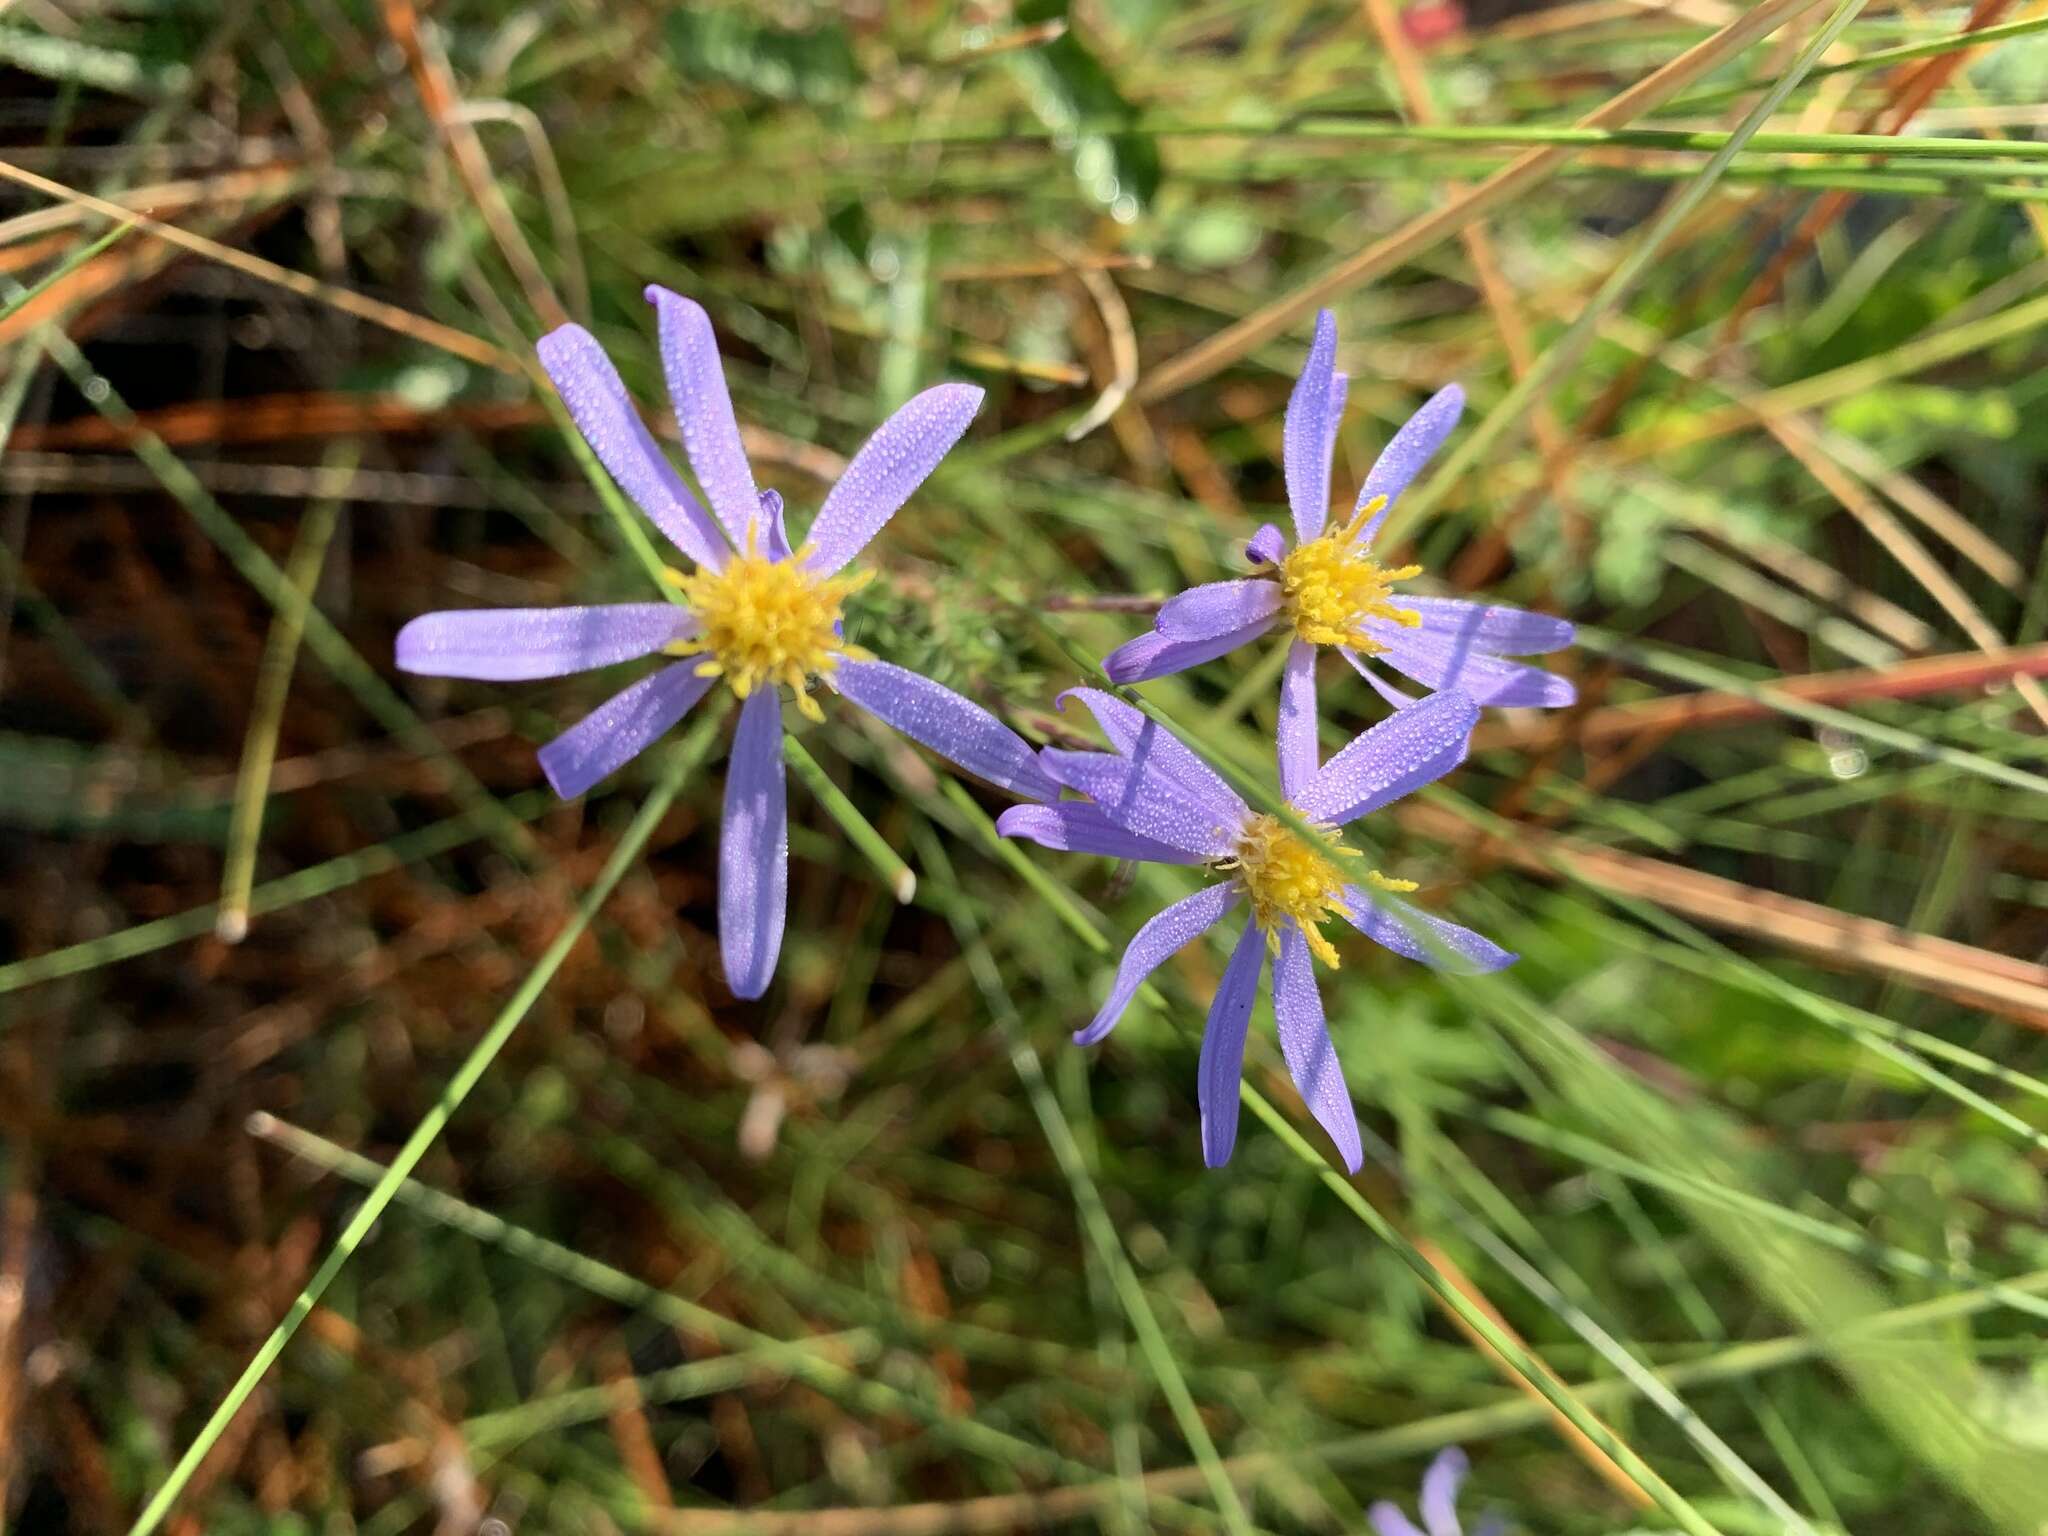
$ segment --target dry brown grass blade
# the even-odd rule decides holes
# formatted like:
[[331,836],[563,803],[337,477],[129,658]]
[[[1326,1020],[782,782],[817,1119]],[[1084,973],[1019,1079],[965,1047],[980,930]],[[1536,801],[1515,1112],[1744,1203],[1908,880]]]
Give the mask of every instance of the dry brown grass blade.
[[[1149,373],[1136,392],[1140,403],[1154,403],[1210,376],[1287,329],[1317,307],[1392,270],[1498,208],[1527,193],[1557,172],[1576,153],[1571,147],[1547,147],[1522,154],[1464,194],[1347,259],[1291,293],[1259,309]],[[1818,4],[1820,0],[1768,0],[1664,65],[1580,120],[1577,127],[1618,128],[1669,100],[1770,31]]]
[[[1549,1414],[1554,1429],[1583,1461],[1629,1503],[1639,1509],[1652,1509],[1655,1501],[1612,1458],[1580,1430],[1552,1408]],[[1477,1308],[1515,1342],[1523,1342],[1520,1335],[1477,1286],[1440,1246],[1424,1238],[1410,1235],[1418,1251]],[[1464,1338],[1495,1367],[1509,1383],[1536,1402],[1545,1401],[1534,1385],[1516,1371],[1496,1349],[1458,1314],[1439,1300],[1438,1307]],[[1560,1389],[1567,1385],[1545,1366],[1544,1371]]]
[[[1701,691],[1597,708],[1575,719],[1548,714],[1488,720],[1473,735],[1474,751],[1510,747],[1528,749],[1568,740],[1586,746],[1613,744],[1647,734],[1666,735],[1679,731],[1728,727],[1776,716],[1772,705],[1750,695],[1716,691]],[[1991,655],[1972,652],[1924,657],[1882,668],[1851,669],[1774,679],[1772,692],[1811,703],[1835,705],[1876,698],[1900,699],[1989,688],[2022,677],[2048,677],[2048,642]]]
[[134,221],[138,231],[236,270],[247,276],[499,372],[534,377],[534,371],[525,360],[489,342],[445,324],[286,267],[88,193],[83,192],[0,159],[0,178],[99,214],[116,222]]
[[1605,848],[1556,833],[1521,826],[1512,839],[1498,839],[1448,810],[1418,804],[1396,814],[1404,830],[1545,876],[1565,875],[1601,889],[1648,902],[1695,921],[1802,954],[1830,968],[1873,973],[2048,1032],[2048,967],[1939,937],[1915,933],[1875,919],[1841,913],[1818,904],[1686,868],[1681,864]]

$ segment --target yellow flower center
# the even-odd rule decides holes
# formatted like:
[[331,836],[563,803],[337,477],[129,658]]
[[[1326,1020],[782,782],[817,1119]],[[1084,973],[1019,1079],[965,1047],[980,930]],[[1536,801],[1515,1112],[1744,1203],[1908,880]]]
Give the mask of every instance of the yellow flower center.
[[872,660],[871,652],[845,641],[837,631],[844,600],[873,578],[870,570],[819,579],[802,564],[802,551],[787,561],[773,561],[755,554],[751,538],[747,551],[730,559],[721,571],[702,566],[687,574],[670,569],[665,578],[680,591],[701,626],[700,633],[667,646],[670,655],[706,657],[695,670],[698,676],[723,677],[741,700],[761,686],[790,685],[799,711],[812,720],[823,720],[823,711],[808,691],[811,679],[830,674],[840,659]]
[[1384,498],[1376,498],[1360,508],[1350,521],[1298,546],[1280,562],[1279,571],[1286,611],[1300,639],[1315,645],[1346,646],[1371,654],[1385,648],[1364,629],[1367,619],[1380,619],[1411,628],[1420,624],[1420,614],[1394,605],[1392,584],[1420,574],[1421,566],[1386,568],[1374,561],[1361,546],[1366,523],[1385,506]]
[[[1344,911],[1347,875],[1339,860],[1361,858],[1360,851],[1343,845],[1334,828],[1321,828],[1328,841],[1306,839],[1277,817],[1257,812],[1245,819],[1231,855],[1217,862],[1217,869],[1232,872],[1251,905],[1253,920],[1265,931],[1269,948],[1278,953],[1281,923],[1290,919],[1298,925],[1312,953],[1334,969],[1340,964],[1337,951],[1320,930],[1321,922]],[[1415,882],[1391,879],[1371,869],[1362,876],[1367,884],[1387,891],[1414,891]]]

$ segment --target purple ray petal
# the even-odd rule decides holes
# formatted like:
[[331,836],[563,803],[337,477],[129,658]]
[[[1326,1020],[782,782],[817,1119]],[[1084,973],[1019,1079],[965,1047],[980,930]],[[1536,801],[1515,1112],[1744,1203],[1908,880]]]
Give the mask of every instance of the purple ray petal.
[[1198,1064],[1198,1093],[1205,1164],[1213,1169],[1227,1164],[1234,1148],[1239,1110],[1239,1094],[1246,1034],[1266,951],[1265,934],[1256,923],[1247,921],[1218,987],[1207,1018]]
[[888,418],[853,458],[822,504],[809,533],[807,567],[820,576],[833,574],[859,553],[935,468],[963,434],[985,397],[982,388],[960,383],[945,383],[922,392]]
[[537,353],[582,436],[622,490],[694,563],[721,569],[729,552],[722,533],[680,478],[640,416],[610,360],[593,337],[580,326],[569,323],[544,336],[536,346]]
[[1334,314],[1326,309],[1319,311],[1310,352],[1288,401],[1283,430],[1283,466],[1289,501],[1299,539],[1305,542],[1320,536],[1327,518],[1334,428],[1331,412],[1333,393],[1332,385],[1337,338]]
[[765,686],[750,693],[743,707],[728,766],[720,851],[719,904],[720,945],[729,985],[735,996],[755,1000],[766,991],[777,962],[785,924],[787,891],[787,812],[779,689]]
[[1341,825],[1377,809],[1444,775],[1464,759],[1479,708],[1459,693],[1437,693],[1370,728],[1334,755],[1300,794],[1293,797],[1293,804],[1312,820]]
[[744,551],[760,510],[759,495],[742,445],[710,318],[698,303],[657,285],[648,285],[644,296],[657,310],[663,367],[686,453],[709,502],[736,548]]
[[1461,639],[1369,620],[1366,629],[1386,647],[1379,657],[1386,664],[1437,691],[1459,691],[1481,705],[1504,706],[1565,707],[1576,701],[1576,689],[1571,680],[1525,663],[1504,660]]
[[1382,1500],[1374,1503],[1367,1511],[1368,1518],[1378,1536],[1424,1536],[1393,1503]]
[[1043,772],[1031,747],[983,707],[928,678],[889,663],[846,660],[837,665],[832,678],[840,693],[890,726],[980,778],[1030,800],[1051,801],[1059,798],[1059,787]]
[[1116,683],[1129,684],[1175,674],[1220,656],[1258,638],[1272,627],[1270,620],[1265,620],[1206,640],[1175,642],[1153,630],[1113,650],[1102,662],[1103,671]]
[[1288,547],[1286,537],[1278,525],[1267,523],[1260,526],[1246,544],[1245,557],[1248,563],[1254,565],[1276,565],[1287,555]]
[[1362,1150],[1355,1110],[1330,1038],[1306,940],[1296,924],[1284,926],[1274,974],[1274,1006],[1278,1035],[1291,1076],[1306,1105],[1334,1142],[1349,1172],[1357,1173],[1362,1163]]
[[1291,644],[1283,670],[1278,708],[1277,755],[1282,795],[1291,799],[1314,779],[1319,766],[1317,696],[1315,671],[1318,657],[1317,648],[1297,639]]
[[1394,504],[1456,426],[1464,406],[1463,391],[1454,383],[1438,391],[1398,430],[1379,455],[1361,488],[1356,506],[1360,510],[1375,497],[1384,496],[1387,503],[1367,524],[1364,536],[1368,543],[1377,533]]
[[670,602],[538,609],[453,610],[425,614],[407,623],[395,639],[395,663],[399,669],[416,674],[506,682],[560,676],[645,656],[696,631],[697,624],[688,611]]
[[1421,616],[1421,634],[1469,641],[1480,648],[1507,656],[1544,654],[1573,644],[1576,628],[1569,620],[1508,606],[1484,604],[1458,599],[1402,595],[1396,602]]
[[1242,812],[1206,805],[1195,799],[1184,785],[1153,762],[1136,764],[1121,755],[1048,749],[1039,754],[1041,764],[1053,779],[1092,798],[1103,815],[1126,830],[1206,858],[1224,856],[1232,847],[1242,819]]
[[1500,970],[1514,963],[1518,957],[1476,932],[1384,893],[1357,886],[1346,886],[1346,917],[1365,937],[1402,956],[1453,974],[1482,974]]
[[1330,399],[1326,414],[1329,436],[1329,453],[1333,466],[1336,445],[1348,396],[1348,374],[1342,371],[1333,371],[1331,378]]
[[1387,702],[1397,710],[1408,708],[1417,702],[1417,697],[1401,692],[1382,679],[1378,674],[1356,650],[1348,647],[1339,647],[1339,652],[1358,674]]
[[[1143,983],[1165,960],[1207,931],[1238,901],[1236,888],[1227,882],[1211,885],[1160,911],[1142,927],[1127,946],[1109,994],[1089,1025],[1074,1034],[1074,1043],[1085,1046],[1096,1044],[1110,1033]],[[1020,806],[1018,810],[1040,810]]]
[[1068,698],[1077,696],[1089,710],[1114,748],[1135,765],[1164,772],[1204,805],[1233,820],[1240,820],[1248,811],[1243,801],[1219,774],[1174,735],[1128,703],[1100,690],[1076,687],[1059,695],[1057,702],[1062,711]]
[[1039,804],[1013,806],[997,817],[997,830],[1004,835],[1029,840],[1050,848],[1146,862],[1187,865],[1204,863],[1207,856],[1176,848],[1129,832],[1110,821],[1095,807],[1078,802],[1066,802],[1055,805]]
[[620,692],[539,750],[538,761],[557,794],[566,799],[581,795],[631,760],[674,726],[712,687],[715,679],[695,676],[696,659],[670,664]]
[[1279,582],[1258,578],[1242,578],[1195,586],[1176,595],[1162,606],[1155,621],[1156,632],[1175,642],[1201,641],[1272,619],[1283,606],[1284,594]]
[[1424,1474],[1418,1508],[1430,1536],[1462,1536],[1456,1511],[1457,1494],[1469,1470],[1469,1460],[1461,1449],[1454,1446],[1441,1451]]

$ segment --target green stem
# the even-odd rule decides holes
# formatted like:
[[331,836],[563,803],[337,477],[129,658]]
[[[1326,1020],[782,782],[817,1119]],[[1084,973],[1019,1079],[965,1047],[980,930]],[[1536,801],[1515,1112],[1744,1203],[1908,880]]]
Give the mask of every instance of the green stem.
[[858,850],[866,857],[900,904],[913,901],[917,888],[917,876],[802,745],[794,735],[784,733],[784,758]]

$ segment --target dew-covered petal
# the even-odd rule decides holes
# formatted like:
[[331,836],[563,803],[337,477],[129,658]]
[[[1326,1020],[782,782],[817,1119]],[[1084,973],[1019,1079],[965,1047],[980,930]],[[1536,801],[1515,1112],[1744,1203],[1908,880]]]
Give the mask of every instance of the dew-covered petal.
[[1060,788],[1043,771],[1031,746],[987,710],[943,685],[903,668],[885,662],[841,660],[831,676],[839,692],[887,724],[976,776],[1029,800],[1057,800]]
[[1229,960],[1208,1014],[1198,1064],[1198,1094],[1205,1164],[1213,1169],[1227,1164],[1234,1149],[1239,1111],[1239,1092],[1247,1030],[1266,953],[1265,934],[1256,923],[1248,921]]
[[1360,933],[1388,950],[1446,972],[1457,974],[1481,974],[1501,970],[1519,958],[1483,935],[1385,893],[1358,886],[1346,886],[1344,915]]
[[[1209,886],[1160,911],[1137,932],[1123,954],[1110,993],[1089,1025],[1074,1034],[1075,1043],[1085,1046],[1097,1043],[1110,1033],[1143,983],[1164,961],[1211,928],[1236,902],[1239,894],[1228,882]],[[1019,807],[1012,810],[1039,810],[1043,807]]]
[[1261,578],[1242,578],[1205,584],[1184,590],[1161,606],[1155,622],[1156,631],[1173,642],[1204,640],[1274,618],[1283,606],[1284,594],[1279,582]]
[[1410,1522],[1397,1506],[1390,1502],[1382,1500],[1371,1505],[1367,1512],[1368,1518],[1377,1536],[1423,1536],[1422,1532]]
[[1457,691],[1483,706],[1567,707],[1577,699],[1573,681],[1530,664],[1506,660],[1466,640],[1371,620],[1367,624],[1368,632],[1385,647],[1378,658],[1391,667],[1437,691]]
[[1463,760],[1479,713],[1477,706],[1460,693],[1437,693],[1388,718],[1357,737],[1330,759],[1300,794],[1292,797],[1293,804],[1312,820],[1341,825],[1377,809],[1444,775]]
[[1125,685],[1175,674],[1216,658],[1253,641],[1271,629],[1271,620],[1264,620],[1204,640],[1176,642],[1154,630],[1129,641],[1103,658],[1102,668],[1112,681]]
[[495,681],[525,680],[566,675],[648,655],[695,632],[696,623],[687,610],[668,602],[534,609],[453,610],[425,614],[404,625],[395,640],[395,663],[400,670],[423,675]]
[[1331,1137],[1349,1171],[1356,1174],[1362,1164],[1362,1147],[1354,1107],[1328,1031],[1307,943],[1299,927],[1289,922],[1282,930],[1274,977],[1274,1005],[1277,1031],[1290,1074],[1307,1107]]
[[1130,704],[1102,690],[1076,687],[1059,694],[1057,702],[1063,711],[1068,698],[1080,698],[1114,748],[1135,764],[1164,771],[1206,806],[1227,817],[1240,818],[1247,812],[1243,800],[1207,762],[1170,732]]
[[1483,604],[1461,599],[1403,595],[1396,600],[1399,606],[1411,609],[1421,618],[1420,633],[1468,641],[1478,647],[1504,655],[1534,655],[1554,651],[1574,643],[1575,627],[1569,620],[1508,606]]
[[787,811],[779,689],[765,686],[751,693],[743,706],[728,767],[721,834],[719,896],[720,943],[728,984],[737,997],[754,1000],[766,992],[777,962],[785,924],[788,874]]
[[1453,383],[1440,390],[1420,407],[1385,446],[1363,483],[1355,508],[1362,509],[1376,497],[1386,497],[1386,505],[1369,520],[1363,537],[1368,541],[1376,534],[1394,504],[1456,426],[1465,404],[1462,389]]
[[644,297],[657,308],[661,357],[672,403],[689,461],[712,507],[736,548],[743,551],[760,510],[759,494],[741,440],[710,318],[700,304],[657,285],[648,285]]
[[[1305,542],[1320,536],[1327,517],[1335,424],[1332,418],[1334,364],[1337,340],[1334,314],[1326,308],[1318,312],[1311,350],[1289,398],[1283,430],[1283,466],[1289,501],[1299,538]],[[1334,403],[1341,412],[1342,396],[1337,393]]]
[[1277,752],[1279,776],[1283,795],[1290,798],[1309,785],[1319,766],[1316,672],[1317,648],[1298,639],[1291,643],[1282,674],[1278,708]]
[[683,482],[641,418],[612,363],[591,334],[579,325],[566,324],[540,339],[535,350],[582,436],[618,485],[686,556],[698,564],[721,569],[730,551],[716,524]]
[[539,750],[537,758],[553,789],[565,799],[578,797],[631,760],[677,724],[712,687],[715,679],[696,676],[697,661],[693,659],[671,664],[623,690]]
[[985,397],[982,388],[960,383],[946,383],[921,392],[887,419],[853,458],[822,504],[808,536],[807,567],[820,576],[833,574],[859,553],[935,468],[963,434]]
[[1203,804],[1179,781],[1151,760],[1137,762],[1118,754],[1045,749],[1039,760],[1052,779],[1090,797],[1104,816],[1126,830],[1203,857],[1221,857],[1230,850],[1242,820],[1242,811]]
[[1430,1536],[1462,1536],[1456,1508],[1457,1494],[1469,1470],[1469,1461],[1462,1449],[1454,1446],[1441,1451],[1424,1474],[1419,1501],[1419,1510]]
[[1096,807],[1075,801],[1056,804],[1031,804],[1010,807],[998,817],[996,825],[1000,834],[1032,841],[1049,848],[1147,862],[1184,865],[1204,863],[1207,856],[1178,848],[1129,832],[1108,819]]
[[1276,565],[1285,557],[1288,547],[1285,535],[1277,525],[1269,523],[1262,525],[1247,542],[1245,552],[1247,562],[1254,565]]

